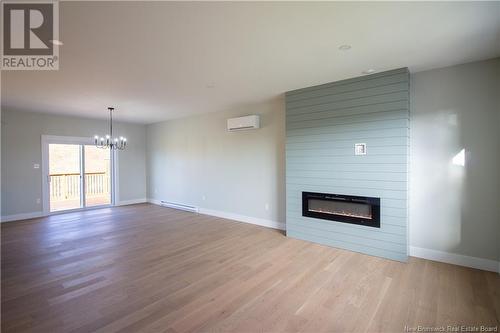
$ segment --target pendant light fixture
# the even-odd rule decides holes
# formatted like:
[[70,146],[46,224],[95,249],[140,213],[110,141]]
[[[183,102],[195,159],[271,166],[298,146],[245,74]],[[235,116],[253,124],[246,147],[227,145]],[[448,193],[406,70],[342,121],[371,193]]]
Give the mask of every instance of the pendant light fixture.
[[127,143],[127,139],[121,136],[119,137],[113,137],[113,115],[114,107],[108,107],[110,120],[109,123],[110,128],[109,133],[103,137],[100,137],[97,135],[94,136],[94,143],[96,147],[104,149],[119,150],[125,150]]

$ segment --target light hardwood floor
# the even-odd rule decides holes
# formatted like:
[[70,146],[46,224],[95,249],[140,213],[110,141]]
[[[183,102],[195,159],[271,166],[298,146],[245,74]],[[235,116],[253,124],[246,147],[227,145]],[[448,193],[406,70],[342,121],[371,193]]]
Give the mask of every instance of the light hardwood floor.
[[146,204],[142,204],[60,215],[2,224],[1,332],[35,331],[40,332],[191,332],[403,332],[405,327],[448,325],[475,325],[498,326],[500,318],[500,279],[498,274],[413,258],[406,264],[287,238],[280,231],[203,215],[199,215]]

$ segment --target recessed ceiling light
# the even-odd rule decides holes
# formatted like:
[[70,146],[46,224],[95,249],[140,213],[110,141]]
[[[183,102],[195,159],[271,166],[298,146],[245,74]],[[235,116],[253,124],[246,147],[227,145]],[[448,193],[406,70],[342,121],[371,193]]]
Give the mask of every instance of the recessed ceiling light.
[[374,69],[368,69],[361,72],[364,74],[371,74],[376,72],[376,70]]
[[62,46],[63,44],[63,42],[59,40],[50,40],[51,43],[55,45]]
[[344,51],[351,49],[351,45],[344,44],[344,45],[339,46],[338,49]]

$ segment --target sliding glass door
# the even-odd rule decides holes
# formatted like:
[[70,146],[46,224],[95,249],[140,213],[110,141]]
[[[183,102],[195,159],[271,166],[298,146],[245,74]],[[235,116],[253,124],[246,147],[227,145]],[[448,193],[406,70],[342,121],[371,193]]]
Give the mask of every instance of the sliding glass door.
[[[44,192],[48,198],[44,199],[44,212],[56,212],[108,205],[112,204],[113,193],[112,188],[112,155],[110,149],[101,149],[92,145],[73,143],[69,139],[70,143],[54,143],[46,142],[44,150],[44,168],[47,175]],[[64,138],[59,137],[52,140],[57,142],[64,141]]]
[[50,207],[51,212],[81,208],[83,203],[82,199],[81,164],[81,146],[70,144],[49,144],[49,175]]
[[85,206],[87,207],[105,205],[111,204],[111,159],[110,150],[98,148],[94,146],[88,145],[84,146],[85,192]]

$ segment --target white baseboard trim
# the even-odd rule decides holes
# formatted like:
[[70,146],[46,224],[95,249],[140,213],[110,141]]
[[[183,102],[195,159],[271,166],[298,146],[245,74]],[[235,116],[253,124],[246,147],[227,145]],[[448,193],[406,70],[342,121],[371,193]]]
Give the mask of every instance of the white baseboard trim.
[[[1,220],[0,222],[8,222],[21,220],[41,217],[46,216],[42,211],[38,211],[40,212],[35,212],[18,214],[5,216],[1,216]],[[140,198],[142,199],[136,199],[130,200],[120,201],[117,206],[121,206],[126,205],[144,203],[149,201],[145,198]],[[59,214],[70,213],[68,212],[61,211],[60,213],[52,213],[52,215]]]
[[219,217],[222,218],[229,219],[241,222],[262,226],[281,230],[285,230],[285,224],[280,222],[259,218],[242,215],[220,211],[203,208],[199,208],[199,213],[201,214]]
[[129,200],[119,201],[118,206],[128,205],[135,204],[145,203],[148,202],[148,199],[144,198],[139,198],[141,199],[133,199]]
[[147,201],[149,203],[161,206],[161,201],[159,200],[154,199],[150,198],[148,198]]
[[44,216],[43,212],[41,211],[37,212],[35,212],[18,214],[5,216],[1,216],[1,222],[8,222],[22,220],[27,219],[36,218]]
[[493,260],[469,256],[446,252],[418,247],[410,246],[410,256],[412,256],[430,260],[442,262],[456,265],[474,268],[489,271],[500,273],[500,262]]

